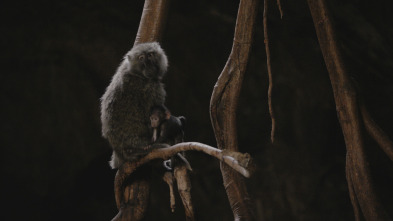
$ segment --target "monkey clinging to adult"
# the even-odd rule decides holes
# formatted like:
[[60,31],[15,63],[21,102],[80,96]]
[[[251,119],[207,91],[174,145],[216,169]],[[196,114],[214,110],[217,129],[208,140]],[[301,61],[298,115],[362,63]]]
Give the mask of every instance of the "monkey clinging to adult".
[[[186,119],[183,115],[178,117],[171,115],[170,111],[166,107],[162,105],[163,106],[156,106],[152,107],[150,116],[151,126],[153,132],[152,141],[159,145],[164,144],[173,145],[184,141],[184,130]],[[174,166],[176,158],[173,156],[170,160],[164,161],[164,165],[167,169],[172,170]],[[176,155],[186,166],[190,171],[193,171],[188,161],[181,153],[177,153]]]
[[[173,180],[177,181],[178,190],[188,217],[193,221],[193,209],[190,192],[191,188],[191,183],[188,175],[187,170],[192,171],[190,164],[186,158],[184,157],[182,153],[177,153],[176,155],[171,157],[171,159],[164,161],[164,167],[171,171],[165,172],[163,179],[168,184],[170,191],[170,203],[172,211],[174,213],[175,205],[175,199],[173,191]],[[165,144],[173,145],[184,141],[184,135],[185,117],[181,116],[177,117],[173,116],[164,105],[152,107],[150,118],[151,122],[151,127],[153,131],[152,142],[156,142],[160,145]]]
[[167,58],[163,50],[157,42],[139,44],[133,47],[125,56],[101,99],[101,111],[102,133],[103,137],[107,139],[113,149],[113,153],[110,163],[111,168],[117,168],[122,165],[125,161],[133,161],[149,153],[154,146],[151,142],[149,115],[151,107],[164,105],[166,94],[163,83],[161,81],[167,70],[168,64]]
[[158,143],[165,143],[171,145],[182,142],[184,137],[184,126],[186,120],[184,116],[174,117],[176,116],[171,115],[170,111],[164,106],[155,106],[152,107],[150,116],[151,126],[153,130],[153,136],[152,141]]

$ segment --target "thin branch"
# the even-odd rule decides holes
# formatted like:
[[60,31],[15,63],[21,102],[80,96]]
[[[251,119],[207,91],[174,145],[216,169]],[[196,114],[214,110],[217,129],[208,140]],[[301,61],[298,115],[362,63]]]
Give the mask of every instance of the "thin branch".
[[282,20],[283,14],[283,10],[282,9],[280,0],[277,0],[277,4],[280,12],[280,17]]
[[[271,131],[271,141],[274,142],[275,129],[276,125],[271,96],[272,96],[273,84],[272,74],[271,67],[271,60],[269,44],[268,31],[267,21],[268,5],[268,0],[264,0],[263,25],[264,23],[264,40],[266,52],[267,62],[267,66],[269,82],[268,93],[268,103],[272,126]],[[276,2],[278,3],[280,7],[280,12],[281,10],[281,5],[279,4],[279,0]]]
[[245,177],[249,178],[251,175],[250,171],[247,168],[252,165],[248,162],[250,162],[250,156],[246,153],[244,154],[236,152],[224,150],[224,151],[210,146],[208,145],[196,142],[185,142],[164,148],[156,149],[137,161],[133,162],[129,162],[125,163],[123,167],[124,173],[129,174],[133,173],[137,168],[143,165],[152,160],[157,159],[168,159],[176,154],[180,152],[193,150],[194,151],[199,151],[214,157],[223,162],[241,174]]
[[365,127],[370,136],[374,139],[389,158],[393,161],[393,143],[386,134],[375,122],[371,117],[368,111],[363,103],[360,106],[360,108]]

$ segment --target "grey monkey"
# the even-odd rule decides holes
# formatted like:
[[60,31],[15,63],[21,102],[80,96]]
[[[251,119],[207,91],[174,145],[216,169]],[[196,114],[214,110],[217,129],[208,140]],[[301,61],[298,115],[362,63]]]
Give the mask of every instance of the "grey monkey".
[[107,139],[113,150],[110,166],[113,168],[118,168],[126,161],[133,161],[147,154],[154,146],[151,145],[150,120],[150,108],[157,105],[164,105],[166,94],[163,83],[161,81],[167,70],[168,64],[167,58],[163,50],[157,42],[136,44],[125,56],[101,99],[101,111],[102,133],[103,137]]

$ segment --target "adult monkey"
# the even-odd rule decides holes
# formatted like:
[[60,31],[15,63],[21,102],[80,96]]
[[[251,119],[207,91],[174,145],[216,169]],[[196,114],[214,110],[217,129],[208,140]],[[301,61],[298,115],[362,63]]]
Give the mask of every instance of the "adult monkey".
[[103,136],[107,138],[113,150],[112,158],[110,164],[112,168],[118,168],[115,180],[115,194],[116,202],[119,212],[113,220],[141,220],[144,216],[148,206],[152,170],[151,165],[147,164],[136,171],[131,176],[127,176],[124,172],[127,162],[133,162],[148,153],[152,150],[151,141],[149,113],[152,106],[164,104],[166,94],[161,80],[165,73],[167,68],[167,59],[165,54],[157,42],[136,44],[125,56],[112,79],[112,80],[101,100],[101,110],[102,132]]
[[[123,60],[101,100],[101,110],[102,132],[103,136],[108,140],[113,149],[112,159],[110,162],[111,168],[119,168],[119,172],[116,176],[117,181],[121,173],[122,165],[126,162],[132,162],[144,156],[156,147],[163,147],[160,143],[151,145],[150,123],[150,111],[153,106],[164,106],[165,98],[166,94],[163,85],[161,81],[167,69],[168,63],[165,53],[157,42],[139,44],[133,47],[125,56]],[[119,220],[130,218],[134,220],[139,220],[143,218],[144,212],[147,207],[148,195],[149,193],[150,167],[137,170],[130,178],[126,187],[115,185],[116,199],[120,212],[113,220]],[[177,182],[178,189],[185,207],[187,220],[194,220],[193,209],[190,192],[191,187],[187,172],[187,166],[174,167],[174,175]],[[122,214],[125,210],[126,214]]]
[[[148,179],[141,179],[132,181],[128,180],[126,184],[122,182],[126,179],[127,174],[124,169],[120,166],[115,178],[115,192],[116,202],[119,212],[113,220],[140,220],[143,218],[147,208],[147,203],[149,199],[150,185],[150,181]],[[138,31],[135,42],[135,45],[145,42],[150,42],[159,41],[163,33],[164,25],[170,0],[145,0],[143,11]],[[189,199],[186,208],[186,220],[194,220],[193,215],[193,211],[190,197],[185,197]],[[188,188],[181,188],[187,190],[190,186],[188,177],[179,178],[184,179],[187,184]],[[138,177],[134,172],[131,177]],[[187,171],[185,167],[182,171]]]
[[149,128],[150,120],[149,115],[151,107],[159,105],[164,105],[166,93],[163,85],[161,81],[167,70],[168,63],[166,55],[157,42],[137,44],[127,53],[112,79],[112,80],[101,100],[101,110],[102,136],[108,140],[113,149],[112,157],[110,164],[112,168],[118,168],[126,161],[134,161],[150,152],[154,147],[154,145],[149,145],[151,137]]

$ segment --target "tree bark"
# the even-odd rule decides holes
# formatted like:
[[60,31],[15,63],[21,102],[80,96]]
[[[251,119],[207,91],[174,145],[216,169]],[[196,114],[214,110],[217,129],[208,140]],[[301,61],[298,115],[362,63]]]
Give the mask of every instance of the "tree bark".
[[[251,47],[256,14],[257,10],[258,0],[241,0],[239,6],[235,31],[233,44],[231,53],[225,66],[215,85],[211,99],[210,106],[210,112],[213,128],[217,142],[218,148],[234,151],[238,151],[238,146],[236,126],[236,111],[238,103],[238,99]],[[224,184],[228,197],[230,205],[234,215],[234,220],[254,220],[251,200],[248,194],[243,177],[229,167],[221,163],[221,168]]]
[[[137,161],[125,163],[119,170],[115,179],[115,192],[116,202],[119,209],[119,213],[113,220],[139,220],[143,218],[146,208],[147,210],[149,194],[149,168],[147,163],[155,159],[168,159],[178,153],[191,150],[203,152],[220,160],[244,176],[249,177],[252,171],[248,170],[254,168],[249,154],[245,153],[246,154],[225,150],[221,150],[201,143],[193,142],[187,142],[185,143],[180,143],[166,148],[156,149],[151,152]],[[177,181],[178,189],[185,208],[186,220],[194,220],[194,214],[190,192],[191,184],[188,178],[186,166],[175,168],[174,175]],[[171,199],[171,208],[174,208],[173,202]]]
[[166,23],[167,13],[169,6],[170,0],[145,0],[145,2],[142,15],[134,45],[141,43],[148,42],[160,41],[162,36],[163,31]]
[[[132,220],[137,221],[142,219],[147,209],[149,197],[150,185],[149,173],[151,173],[151,168],[148,167],[143,169],[140,173],[147,173],[148,176],[134,174],[135,179],[131,179],[126,182],[122,182],[129,176],[124,171],[122,166],[117,172],[115,178],[115,197],[119,212],[112,220]],[[145,2],[141,19],[134,45],[145,42],[159,41],[161,38],[166,20],[167,11],[168,11],[169,0],[145,0]]]
[[359,108],[359,102],[357,93],[345,69],[344,63],[336,40],[334,31],[326,5],[325,0],[308,0],[308,2],[319,42],[332,85],[337,112],[340,124],[342,128],[347,150],[346,165],[346,174],[351,201],[354,209],[356,220],[392,220],[384,209],[376,195],[370,173],[369,163],[365,154],[364,137],[365,131]]

